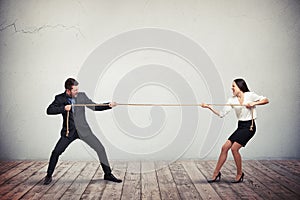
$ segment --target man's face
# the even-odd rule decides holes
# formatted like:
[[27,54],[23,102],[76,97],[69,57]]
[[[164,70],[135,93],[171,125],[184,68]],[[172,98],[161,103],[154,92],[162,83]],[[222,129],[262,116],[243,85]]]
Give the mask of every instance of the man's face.
[[67,94],[73,98],[77,97],[79,91],[79,87],[77,86],[72,86],[72,89],[70,90],[67,89]]

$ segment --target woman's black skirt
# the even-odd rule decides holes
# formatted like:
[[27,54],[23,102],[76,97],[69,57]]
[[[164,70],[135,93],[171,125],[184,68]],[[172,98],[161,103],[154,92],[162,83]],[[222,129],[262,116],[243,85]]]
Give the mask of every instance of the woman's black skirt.
[[236,142],[245,147],[248,142],[254,135],[256,131],[256,128],[255,121],[253,121],[253,129],[254,130],[250,131],[250,127],[252,123],[252,120],[248,120],[250,121],[238,121],[238,127],[234,132],[228,139],[229,140],[233,143]]

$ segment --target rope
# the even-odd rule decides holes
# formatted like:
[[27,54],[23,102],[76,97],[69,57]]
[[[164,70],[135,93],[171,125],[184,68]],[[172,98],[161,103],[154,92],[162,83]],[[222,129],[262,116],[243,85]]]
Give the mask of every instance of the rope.
[[89,106],[109,106],[109,104],[72,104],[72,106],[82,107]]
[[[177,106],[181,107],[186,106],[202,106],[202,104],[131,104],[121,103],[117,103],[117,105],[130,106],[171,106],[169,107],[174,106],[174,107]],[[245,106],[247,105],[235,104],[208,104],[206,105],[221,106]]]
[[253,131],[254,121],[254,117],[253,119],[254,114],[254,110],[252,106],[251,111],[251,117],[252,115],[251,125],[249,130],[252,131]]
[[66,129],[67,127],[66,133],[66,137],[70,136],[69,135],[69,111],[67,111],[66,124]]
[[[168,106],[173,107],[171,106],[175,107],[192,106],[192,107],[196,106],[200,106],[203,104],[149,104],[151,103],[147,104],[127,103],[117,103],[117,105],[124,106],[142,106],[140,107],[147,106],[163,106],[167,107]],[[81,107],[90,106],[109,106],[109,104],[73,104],[73,106]],[[221,106],[245,106],[247,105],[241,104],[208,104],[206,105]]]
[[[203,104],[146,104],[128,103],[117,103],[117,105],[124,106],[142,106],[140,107],[149,106],[156,106],[173,107],[186,107],[190,106],[193,107],[197,106],[201,106]],[[109,104],[73,104],[72,106],[82,107],[89,106],[109,106]],[[217,106],[247,106],[244,104],[208,104],[206,105]],[[254,110],[255,109],[251,108],[252,122],[250,127],[250,131],[253,131],[254,121],[253,114]],[[66,135],[68,138],[69,130],[69,122],[68,124],[69,118],[69,111],[67,111],[67,130]]]

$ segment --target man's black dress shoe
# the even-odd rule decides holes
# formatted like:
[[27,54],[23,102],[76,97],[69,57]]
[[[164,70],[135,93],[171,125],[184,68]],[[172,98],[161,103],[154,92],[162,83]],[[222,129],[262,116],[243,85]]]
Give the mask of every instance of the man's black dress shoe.
[[52,176],[46,176],[44,180],[44,185],[46,185],[50,184],[52,180]]
[[106,180],[114,182],[120,183],[123,181],[119,179],[118,179],[112,174],[105,174],[104,176],[104,180]]

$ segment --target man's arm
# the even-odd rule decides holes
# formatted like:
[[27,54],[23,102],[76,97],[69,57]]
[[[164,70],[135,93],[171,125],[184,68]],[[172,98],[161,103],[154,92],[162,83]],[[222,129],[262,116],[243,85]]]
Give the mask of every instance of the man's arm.
[[[86,106],[90,109],[96,111],[101,111],[110,109],[115,106],[116,106],[116,103],[112,102],[107,102],[109,103],[103,103],[108,105],[106,106],[107,105],[103,106],[104,105],[98,106]],[[90,99],[89,99],[85,93],[81,93],[81,98],[83,99],[79,100],[84,102],[84,104],[97,104],[94,102]]]
[[108,105],[106,106],[96,106],[95,109],[96,111],[100,111],[110,109],[118,105],[117,104],[116,102],[108,102],[110,103],[103,103]]
[[64,102],[60,100],[59,96],[56,96],[54,101],[48,106],[47,111],[46,111],[48,115],[52,115],[61,114],[65,112],[66,112],[65,109],[66,104],[65,106],[64,103]]
[[109,106],[110,103],[103,103],[108,105],[107,106],[95,106],[95,111],[101,111],[110,109],[113,108]]
[[[84,92],[80,92],[78,95],[77,102],[79,104],[96,104],[94,105],[98,104],[96,103],[89,98]],[[90,109],[96,111],[101,111],[111,109],[111,107],[113,107],[117,104],[113,104],[109,102],[107,103],[103,103],[108,105],[106,106],[107,105],[103,106],[104,105],[98,106],[86,106]]]

